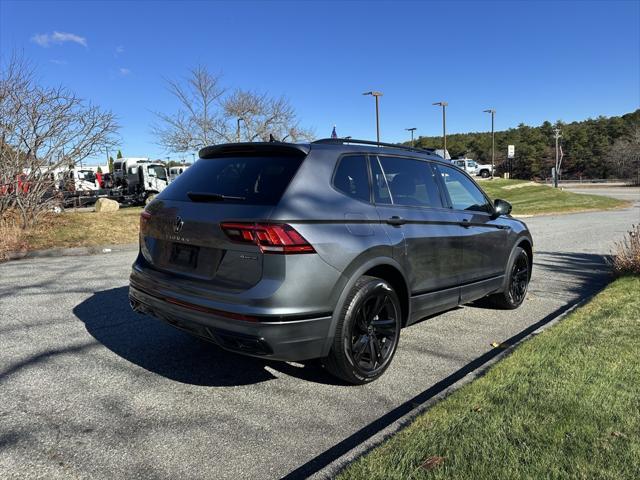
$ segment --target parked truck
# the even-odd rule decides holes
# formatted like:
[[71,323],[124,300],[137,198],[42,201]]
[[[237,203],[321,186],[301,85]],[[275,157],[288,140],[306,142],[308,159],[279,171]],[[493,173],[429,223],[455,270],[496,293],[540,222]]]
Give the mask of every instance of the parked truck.
[[114,187],[122,192],[123,197],[127,199],[130,203],[148,203],[152,198],[163,190],[170,182],[167,169],[162,162],[152,161],[147,158],[122,158],[115,162],[113,175]]
[[477,164],[477,168],[476,173],[477,176],[481,176],[483,178],[487,178],[491,176],[493,171],[493,168],[491,164]]
[[463,158],[461,159],[454,159],[450,161],[459,168],[465,171],[471,175],[476,175],[478,166],[474,159]]

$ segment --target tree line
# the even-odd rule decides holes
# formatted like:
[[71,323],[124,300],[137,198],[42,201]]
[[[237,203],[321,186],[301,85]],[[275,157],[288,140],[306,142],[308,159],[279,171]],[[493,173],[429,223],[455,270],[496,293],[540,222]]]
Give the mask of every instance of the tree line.
[[[561,174],[563,178],[625,178],[640,183],[640,109],[622,116],[604,117],[569,123],[559,121],[553,124],[548,121],[537,127],[533,127],[522,124],[508,130],[495,132],[496,164],[499,172],[511,171],[512,178],[548,178],[555,163],[555,148],[554,129],[558,128],[561,133],[560,143],[564,155]],[[482,163],[491,163],[491,132],[474,132],[470,133],[447,135],[447,148],[452,158],[472,158]],[[421,136],[416,141],[416,146],[424,148],[442,148],[442,136],[426,137]],[[507,145],[515,145],[515,156],[510,165],[507,161]]]

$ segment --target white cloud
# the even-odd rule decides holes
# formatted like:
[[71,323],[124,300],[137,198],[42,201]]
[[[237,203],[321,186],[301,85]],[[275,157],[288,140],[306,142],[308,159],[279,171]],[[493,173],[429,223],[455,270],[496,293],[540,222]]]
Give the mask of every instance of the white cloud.
[[47,48],[51,45],[58,45],[69,42],[78,44],[87,48],[87,42],[86,38],[72,33],[55,31],[50,34],[36,34],[30,39],[39,46]]
[[116,55],[122,54],[125,51],[124,46],[120,45],[116,47],[115,51]]
[[119,70],[120,75],[125,76],[129,75],[131,73],[130,69],[121,67]]
[[50,62],[57,65],[67,65],[68,62],[65,60],[55,59],[51,59]]

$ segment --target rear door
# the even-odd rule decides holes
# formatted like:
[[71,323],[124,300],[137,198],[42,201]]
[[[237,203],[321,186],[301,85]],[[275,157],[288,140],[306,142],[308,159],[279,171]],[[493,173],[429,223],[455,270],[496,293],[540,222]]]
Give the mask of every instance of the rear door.
[[430,162],[412,158],[391,156],[370,156],[375,203],[382,222],[386,224],[386,230],[394,246],[394,256],[402,265],[409,278],[414,320],[429,313],[457,304],[460,278],[462,245],[459,232],[461,228],[457,218],[445,205],[436,180],[437,173]]
[[263,255],[256,244],[232,242],[220,226],[221,222],[263,222],[267,220],[304,158],[304,153],[248,151],[236,154],[231,153],[212,158],[200,159],[173,182],[147,207],[141,221],[141,250],[145,259],[154,269],[179,275],[192,283],[201,282],[202,287],[214,290],[242,291],[258,283],[262,277]]

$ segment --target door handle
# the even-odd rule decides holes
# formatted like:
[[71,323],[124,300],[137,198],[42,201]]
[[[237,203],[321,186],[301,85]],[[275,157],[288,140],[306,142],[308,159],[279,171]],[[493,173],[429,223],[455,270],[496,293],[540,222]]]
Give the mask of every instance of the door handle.
[[386,220],[386,223],[390,225],[396,226],[400,226],[408,222],[404,218],[397,216],[392,216]]
[[464,228],[468,228],[472,226],[469,221],[468,219],[463,219],[460,223],[460,225],[464,227]]

